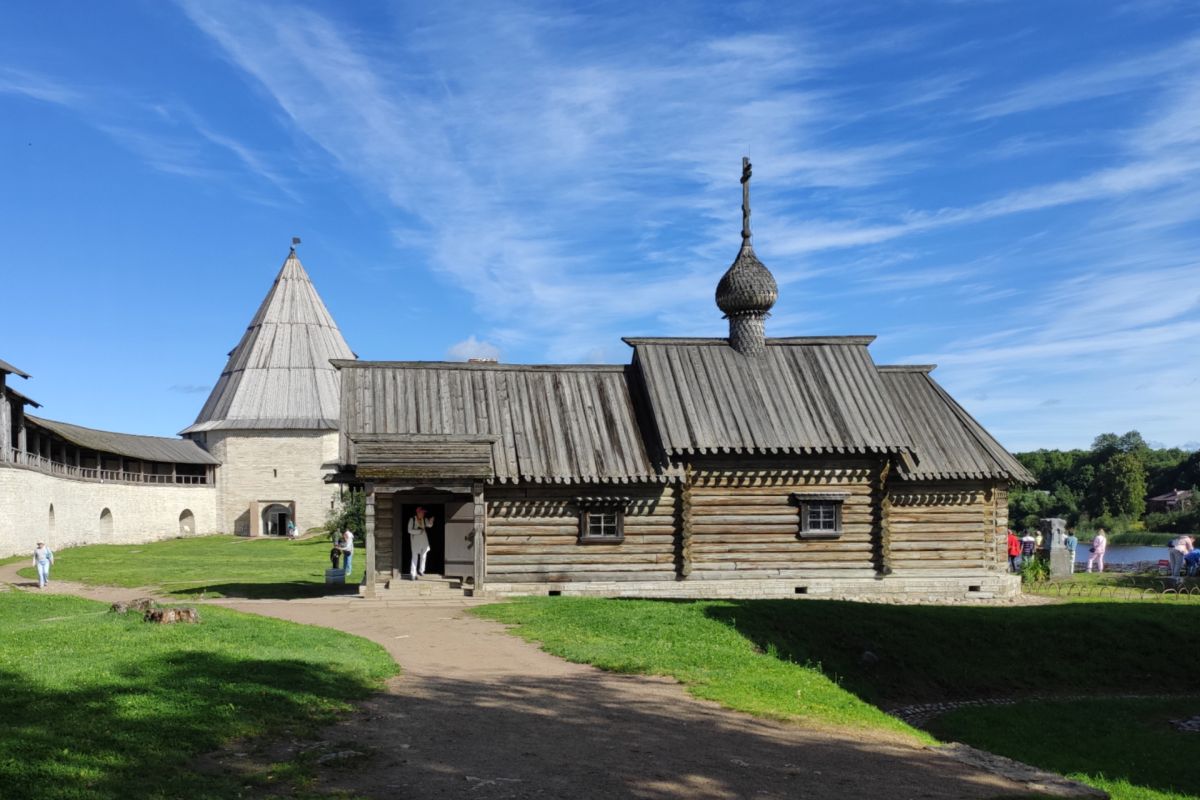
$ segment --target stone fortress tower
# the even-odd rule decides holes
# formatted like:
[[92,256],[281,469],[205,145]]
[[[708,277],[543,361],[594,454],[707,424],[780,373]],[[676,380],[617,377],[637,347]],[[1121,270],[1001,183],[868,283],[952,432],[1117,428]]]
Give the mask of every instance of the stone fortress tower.
[[324,523],[336,490],[323,479],[336,468],[341,377],[329,360],[355,358],[312,283],[293,247],[268,293],[235,349],[194,423],[180,432],[220,460],[216,514],[218,530],[241,535],[283,534],[291,520],[300,532]]

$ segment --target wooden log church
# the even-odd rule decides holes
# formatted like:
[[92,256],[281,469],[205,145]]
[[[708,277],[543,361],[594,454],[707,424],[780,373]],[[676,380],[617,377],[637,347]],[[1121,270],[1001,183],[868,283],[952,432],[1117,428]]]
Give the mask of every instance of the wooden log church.
[[868,336],[767,338],[763,326],[778,295],[775,279],[755,254],[751,243],[748,160],[743,162],[743,244],[716,287],[716,303],[729,322],[729,338],[626,338],[633,358],[622,365],[540,365],[334,360],[341,373],[340,480],[362,485],[367,495],[367,594],[375,595],[403,580],[410,569],[408,525],[419,505],[432,517],[429,572],[459,578],[465,587],[495,595],[546,593],[660,597],[749,597],[802,595],[912,599],[1009,595],[1020,589],[1006,570],[1007,489],[1032,478],[931,376],[932,365],[875,365]]

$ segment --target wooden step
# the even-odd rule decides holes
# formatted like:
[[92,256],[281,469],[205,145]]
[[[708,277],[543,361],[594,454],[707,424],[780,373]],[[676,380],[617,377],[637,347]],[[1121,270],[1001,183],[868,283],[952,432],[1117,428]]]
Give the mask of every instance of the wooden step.
[[[464,588],[460,578],[448,578],[438,575],[425,575],[414,581],[398,576],[393,579],[389,576],[381,576],[376,587],[376,596],[395,599],[412,598],[463,598]],[[360,587],[361,594],[366,588]]]

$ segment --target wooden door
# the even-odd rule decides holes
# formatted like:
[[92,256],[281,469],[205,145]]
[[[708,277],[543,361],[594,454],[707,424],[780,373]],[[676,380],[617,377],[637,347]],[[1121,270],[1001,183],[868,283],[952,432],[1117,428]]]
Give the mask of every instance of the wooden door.
[[474,573],[474,549],[473,545],[474,505],[473,501],[469,499],[465,501],[453,501],[445,503],[445,558],[444,575],[462,578],[471,577]]

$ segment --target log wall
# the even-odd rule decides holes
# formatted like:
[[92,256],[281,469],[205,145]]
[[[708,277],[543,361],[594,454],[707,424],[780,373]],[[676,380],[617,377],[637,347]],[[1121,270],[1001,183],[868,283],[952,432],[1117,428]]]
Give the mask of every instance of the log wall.
[[[509,583],[548,582],[675,580],[678,574],[677,529],[678,488],[671,486],[606,485],[602,486],[533,486],[526,488],[490,487],[486,490],[487,580]],[[579,516],[572,499],[579,496],[615,496],[633,497],[624,519],[624,542],[611,544],[582,544],[578,542]]]
[[996,569],[997,562],[997,530],[1007,523],[1007,495],[993,484],[978,482],[909,483],[896,481],[891,484],[889,495],[888,524],[890,535],[890,564],[897,575],[934,572],[945,573]]
[[[689,465],[682,503],[682,571],[689,580],[707,580],[836,576],[843,577],[871,577],[877,574],[880,543],[880,478],[884,464],[879,460],[822,459],[799,465],[793,458],[788,466],[726,457],[719,463]],[[842,508],[842,536],[833,540],[804,540],[798,537],[801,509],[789,500],[792,492],[845,492]]]

